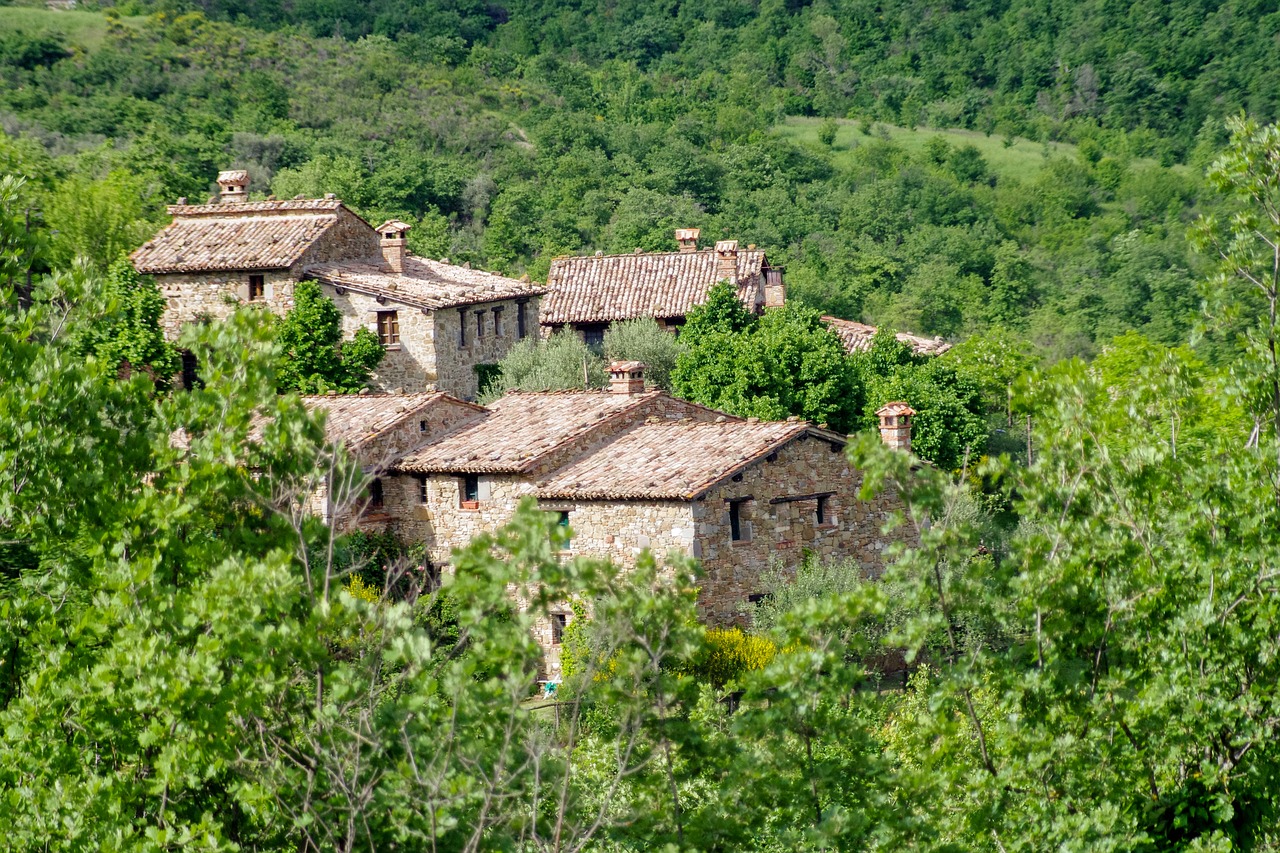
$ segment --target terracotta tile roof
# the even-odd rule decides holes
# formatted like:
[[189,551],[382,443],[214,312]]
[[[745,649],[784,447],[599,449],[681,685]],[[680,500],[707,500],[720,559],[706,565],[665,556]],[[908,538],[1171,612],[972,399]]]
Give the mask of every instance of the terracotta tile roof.
[[539,285],[415,256],[406,256],[403,262],[403,272],[397,273],[380,260],[344,261],[313,265],[306,268],[307,275],[327,284],[373,295],[386,295],[402,303],[431,310],[542,294],[547,291]]
[[[349,449],[353,449],[402,423],[433,403],[447,400],[452,404],[474,408],[479,415],[483,408],[452,398],[441,391],[411,394],[388,394],[317,396],[304,396],[300,398],[309,411],[324,413],[326,441],[340,443]],[[256,440],[266,422],[266,418],[257,418],[250,436]]]
[[131,255],[136,268],[145,274],[223,270],[264,270],[289,268],[328,229],[337,223],[341,201],[324,199],[169,206],[168,211],[175,219],[158,234]]
[[[641,253],[622,255],[561,257],[552,261],[548,277],[548,293],[541,303],[541,323],[546,324],[611,322],[639,317],[673,318],[686,316],[691,308],[704,302],[711,287],[719,281],[717,252],[711,248],[693,252]],[[756,308],[762,281],[762,270],[768,266],[763,250],[744,249],[737,252],[737,284],[740,297],[752,311]]]
[[843,440],[833,434],[817,431],[805,422],[772,422],[756,423],[737,421],[714,423],[683,421],[649,422],[636,426],[589,454],[560,469],[537,485],[536,493],[539,498],[594,500],[617,499],[662,499],[691,500],[753,462],[809,431],[831,440]]
[[570,443],[583,440],[609,418],[647,404],[663,394],[657,391],[631,395],[594,391],[563,391],[559,392],[511,392],[489,405],[487,415],[480,420],[463,426],[432,444],[406,456],[395,465],[398,470],[427,473],[519,473],[532,468],[540,459]]
[[[823,316],[822,320],[834,330],[841,339],[847,351],[851,353],[868,350],[877,331],[876,327],[854,321],[845,320],[829,316]],[[905,333],[896,333],[896,339],[910,346],[915,353],[925,355],[940,355],[951,348],[952,344],[940,338],[930,339]]]

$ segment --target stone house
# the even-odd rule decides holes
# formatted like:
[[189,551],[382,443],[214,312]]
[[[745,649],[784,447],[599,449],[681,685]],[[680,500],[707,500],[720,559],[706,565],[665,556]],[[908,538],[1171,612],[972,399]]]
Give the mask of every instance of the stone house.
[[560,257],[553,260],[548,273],[547,294],[542,301],[540,320],[545,335],[565,327],[580,333],[588,344],[599,345],[606,328],[613,322],[651,316],[664,326],[677,328],[683,324],[690,309],[705,302],[712,286],[725,279],[734,284],[744,305],[753,313],[785,303],[783,270],[770,265],[764,252],[752,244],[742,249],[736,240],[718,241],[713,248],[698,249],[699,228],[675,231],[678,250],[673,252]]
[[[701,560],[704,571],[698,606],[705,620],[722,623],[736,620],[743,603],[766,593],[761,576],[772,566],[795,567],[810,553],[824,559],[854,559],[868,575],[879,574],[889,542],[913,535],[904,528],[887,537],[880,529],[901,503],[890,493],[866,502],[857,498],[862,476],[844,458],[845,437],[800,421],[766,422],[727,415],[644,387],[642,364],[614,363],[609,389],[596,391],[512,392],[484,408],[439,395],[307,398],[307,405],[327,411],[326,427],[335,440],[344,440],[374,479],[367,502],[339,522],[394,533],[406,541],[424,544],[434,571],[447,571],[452,550],[509,521],[521,499],[530,497],[572,530],[571,554],[607,558],[625,569],[647,548],[662,556],[675,550]],[[567,606],[537,627],[552,671],[557,668],[559,635],[571,617]]]
[[[154,277],[168,304],[162,326],[172,340],[186,323],[222,319],[242,304],[255,304],[282,315],[292,307],[294,287],[301,280],[316,280],[341,311],[345,337],[364,326],[377,334],[387,353],[372,378],[375,389],[412,391],[441,390],[463,399],[473,399],[479,391],[479,373],[498,361],[518,340],[536,332],[540,297],[545,289],[531,283],[412,255],[405,244],[409,225],[392,219],[375,229],[336,198],[248,201],[246,171],[225,171],[218,176],[222,197],[207,204],[187,205],[185,198],[167,209],[174,220],[131,256],[137,271]],[[184,379],[191,380],[194,363],[184,360]]]
[[[699,229],[676,229],[677,252],[560,257],[553,260],[549,270],[546,296],[542,299],[540,320],[544,336],[565,328],[574,330],[590,345],[599,347],[610,323],[651,316],[662,326],[678,330],[692,308],[705,302],[712,286],[726,279],[734,284],[746,309],[754,314],[785,304],[786,290],[782,268],[770,265],[764,252],[751,244],[743,251],[736,240],[718,241],[713,249],[698,249]],[[849,353],[868,349],[877,327],[825,315],[822,320],[835,331]],[[939,355],[952,346],[940,338],[931,339],[900,332],[895,336],[921,355]]]

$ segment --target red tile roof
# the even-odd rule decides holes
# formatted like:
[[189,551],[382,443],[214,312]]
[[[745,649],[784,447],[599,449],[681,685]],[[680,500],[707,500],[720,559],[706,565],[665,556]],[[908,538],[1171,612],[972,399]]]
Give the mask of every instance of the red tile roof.
[[224,270],[267,270],[288,268],[337,221],[341,202],[336,200],[291,200],[241,203],[219,203],[203,205],[175,205],[167,208],[175,219],[157,235],[130,256],[139,272],[146,274]]
[[406,304],[430,310],[540,295],[547,291],[542,286],[487,272],[408,255],[403,261],[403,272],[396,273],[381,260],[353,260],[311,265],[306,268],[306,275],[334,287],[340,287],[373,295],[384,295]]
[[754,462],[802,435],[812,433],[832,441],[844,441],[837,435],[820,431],[803,422],[748,422],[733,420],[716,423],[686,421],[652,421],[637,425],[590,453],[561,468],[537,485],[536,493],[539,498],[593,500],[622,499],[642,500],[647,499],[692,500]]
[[[570,323],[603,323],[640,317],[675,318],[686,316],[691,308],[704,302],[709,291],[723,276],[719,275],[717,253],[712,248],[694,252],[642,253],[622,255],[561,257],[552,261],[548,277],[548,293],[541,303],[541,323],[551,325]],[[756,310],[762,298],[762,270],[768,267],[764,252],[752,249],[738,250],[736,283],[741,298],[750,310]]]
[[561,391],[557,392],[511,392],[489,405],[486,416],[401,459],[394,467],[406,471],[428,473],[517,473],[529,470],[547,455],[572,443],[583,440],[609,418],[648,404],[663,395],[657,391],[631,395],[594,391]]
[[[877,331],[877,327],[853,321],[845,320],[829,316],[823,316],[822,320],[835,331],[840,338],[847,351],[851,353],[868,350]],[[940,355],[951,348],[952,344],[937,337],[930,339],[905,333],[896,333],[896,339],[910,346],[915,353],[925,355]]]

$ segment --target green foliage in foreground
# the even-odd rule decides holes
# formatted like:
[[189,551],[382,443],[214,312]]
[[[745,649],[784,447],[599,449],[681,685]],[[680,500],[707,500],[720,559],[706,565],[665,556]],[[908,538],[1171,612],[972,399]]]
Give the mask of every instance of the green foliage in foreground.
[[278,369],[280,390],[312,394],[333,390],[343,393],[356,393],[367,386],[370,373],[381,361],[386,352],[374,332],[364,327],[359,328],[350,340],[343,341],[340,312],[315,281],[301,281],[294,287],[294,305],[279,323],[276,335],[283,356]]

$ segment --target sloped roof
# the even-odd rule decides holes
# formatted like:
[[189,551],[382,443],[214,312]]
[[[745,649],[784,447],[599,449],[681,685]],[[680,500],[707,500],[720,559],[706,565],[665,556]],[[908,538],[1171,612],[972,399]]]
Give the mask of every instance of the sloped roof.
[[409,305],[432,310],[544,294],[546,289],[537,284],[415,256],[406,256],[403,261],[402,272],[397,273],[381,260],[353,260],[311,265],[305,271],[307,275],[329,285],[377,296],[381,295]]
[[[323,413],[326,441],[333,443],[339,443],[350,449],[355,449],[416,415],[431,404],[442,402],[474,409],[478,415],[485,410],[480,407],[454,398],[442,392],[426,392],[407,394],[332,395],[305,395],[300,399],[309,411]],[[255,420],[250,438],[258,438],[268,419],[260,417]]]
[[548,454],[585,437],[609,418],[645,405],[662,394],[656,391],[632,395],[595,391],[560,391],[556,392],[511,392],[489,405],[483,418],[460,428],[432,444],[402,458],[395,467],[401,470],[425,473],[516,473],[527,471]]
[[297,261],[310,246],[338,221],[338,211],[343,204],[335,199],[304,199],[298,200],[170,206],[167,211],[175,218],[161,232],[130,255],[139,272],[146,274],[224,270],[266,270],[287,268]]
[[[694,252],[640,253],[622,255],[561,257],[552,261],[548,276],[547,293],[541,304],[541,323],[546,324],[579,323],[603,323],[642,317],[673,318],[686,316],[693,307],[706,301],[709,290],[719,281],[717,253],[712,248]],[[764,251],[742,248],[737,253],[737,295],[754,311],[760,275],[767,264]]]
[[623,433],[601,447],[558,470],[537,485],[536,493],[539,498],[594,500],[617,499],[648,499],[691,500],[759,459],[800,436],[811,432],[831,441],[844,441],[837,435],[816,430],[805,422],[770,422],[756,423],[736,420],[714,423],[683,420],[645,422]]
[[[877,332],[877,327],[849,320],[845,320],[830,316],[823,316],[822,320],[835,331],[840,338],[847,351],[851,353],[869,350],[872,339]],[[939,337],[931,339],[905,333],[896,333],[896,339],[910,346],[915,353],[923,355],[940,355],[951,348],[952,344]]]

